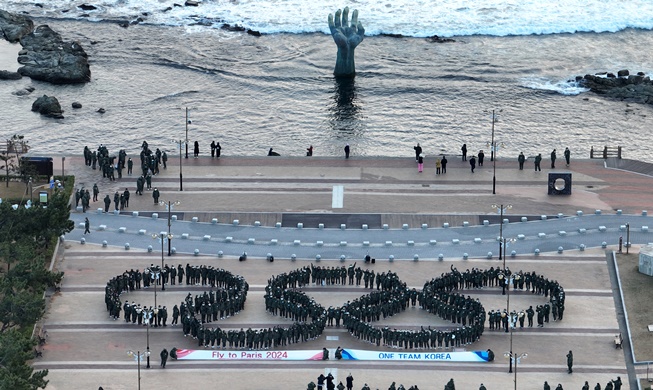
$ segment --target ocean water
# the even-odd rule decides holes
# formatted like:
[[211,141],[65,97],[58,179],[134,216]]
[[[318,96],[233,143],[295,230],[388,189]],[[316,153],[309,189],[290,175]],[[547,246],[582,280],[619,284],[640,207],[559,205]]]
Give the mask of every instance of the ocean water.
[[[79,41],[89,54],[93,81],[84,85],[55,86],[27,79],[0,82],[1,138],[24,133],[36,154],[81,153],[84,146],[95,147],[100,143],[135,154],[143,140],[174,154],[177,142],[186,138],[186,107],[190,108],[189,141],[198,140],[205,155],[212,139],[221,142],[224,155],[265,155],[270,146],[283,155],[301,156],[311,144],[317,157],[342,155],[342,147],[349,142],[354,156],[411,156],[415,142],[420,142],[427,155],[457,153],[464,142],[471,152],[487,148],[491,140],[492,110],[496,111],[495,132],[499,158],[516,158],[520,151],[530,156],[570,147],[573,157],[588,157],[590,147],[623,145],[625,157],[653,161],[650,106],[610,100],[587,91],[568,81],[577,75],[618,70],[653,72],[653,61],[647,48],[653,44],[653,3],[646,1],[611,2],[588,0],[551,2],[483,0],[409,1],[382,2],[367,0],[336,4],[320,1],[280,0],[205,1],[198,7],[173,7],[173,3],[154,0],[89,1],[99,10],[82,11],[71,1],[41,1],[42,8],[12,0],[3,3],[4,9],[31,14],[37,24],[48,24],[68,39]],[[366,38],[356,50],[356,77],[352,82],[333,79],[336,47],[328,33],[327,15],[346,4],[359,10],[359,19],[366,29]],[[63,121],[44,118],[30,111],[32,102],[42,94],[57,96],[65,110]],[[222,23],[236,24],[265,33],[260,37],[219,29]],[[134,19],[145,12],[144,22],[125,29],[109,21]],[[432,43],[423,38],[435,34],[456,39],[451,43]],[[30,96],[16,96],[11,93],[31,85],[37,89]],[[84,105],[79,111],[69,107],[74,100]],[[405,35],[397,39],[380,33]]]

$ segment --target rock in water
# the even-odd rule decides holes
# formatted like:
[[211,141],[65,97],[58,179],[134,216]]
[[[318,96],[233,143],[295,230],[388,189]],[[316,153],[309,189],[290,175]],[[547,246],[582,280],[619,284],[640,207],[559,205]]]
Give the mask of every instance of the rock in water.
[[18,62],[24,66],[19,68],[18,72],[33,79],[58,84],[85,83],[90,81],[91,74],[86,52],[78,42],[64,42],[60,35],[45,25],[40,25],[33,32],[21,38],[21,43],[24,49],[18,57]]
[[34,30],[34,24],[32,20],[22,15],[12,14],[3,10],[0,10],[0,30],[8,41],[14,43],[19,41],[24,36],[30,33]]
[[33,104],[31,111],[38,112],[42,115],[59,119],[63,119],[63,112],[61,106],[56,97],[44,95],[38,98]]
[[5,70],[0,70],[0,80],[17,80],[22,78],[21,74],[17,72],[13,72]]
[[72,104],[72,108],[77,109],[78,109],[82,108],[82,104],[78,102],[73,102]]

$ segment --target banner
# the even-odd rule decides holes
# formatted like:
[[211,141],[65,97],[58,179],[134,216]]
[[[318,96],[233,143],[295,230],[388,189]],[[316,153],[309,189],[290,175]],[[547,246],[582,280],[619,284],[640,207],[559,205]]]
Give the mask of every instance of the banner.
[[[342,349],[342,360],[381,361],[388,361],[433,362],[437,361],[448,362],[488,362],[488,351],[440,352],[374,351],[347,349]],[[323,350],[264,351],[239,351],[205,350],[177,349],[176,353],[178,360],[284,360],[292,361],[322,360]],[[335,350],[330,350],[330,358],[334,360]]]

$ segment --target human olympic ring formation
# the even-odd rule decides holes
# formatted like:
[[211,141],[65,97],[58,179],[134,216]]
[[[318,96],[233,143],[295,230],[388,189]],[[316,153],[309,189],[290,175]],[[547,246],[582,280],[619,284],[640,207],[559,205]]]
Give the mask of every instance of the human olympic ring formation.
[[[286,327],[278,325],[271,328],[239,330],[227,330],[209,325],[214,321],[235,315],[243,309],[249,287],[243,277],[222,269],[204,266],[186,266],[186,285],[211,286],[211,290],[193,298],[190,293],[180,305],[173,308],[172,325],[176,325],[180,316],[184,335],[198,340],[198,347],[263,349],[274,348],[315,339],[320,336],[326,326],[340,326],[341,322],[353,336],[378,346],[431,349],[455,347],[477,341],[482,335],[487,314],[479,299],[463,296],[462,290],[513,284],[513,289],[533,288],[532,292],[549,297],[560,320],[564,309],[564,290],[559,284],[533,272],[511,274],[510,269],[466,270],[463,274],[452,266],[450,271],[425,283],[421,291],[411,289],[392,271],[375,274],[352,264],[348,267],[318,267],[311,265],[269,278],[264,297],[267,312],[294,320],[293,324]],[[120,295],[124,292],[140,289],[140,280],[157,272],[147,267],[142,275],[139,271],[126,271],[107,282],[105,300],[110,316],[117,320],[123,307],[126,322],[165,327],[168,315],[165,307],[148,308],[126,302],[121,308]],[[451,329],[423,328],[412,330],[373,326],[373,322],[398,314],[417,303],[424,310],[454,324]],[[310,285],[325,286],[355,284],[359,287],[364,276],[365,288],[373,289],[369,293],[337,308],[324,308],[302,290]],[[508,313],[490,312],[490,329],[507,328],[509,316],[515,328],[518,316],[523,327],[524,311]],[[179,277],[179,285],[183,278],[183,272]],[[540,314],[538,305],[538,324]]]

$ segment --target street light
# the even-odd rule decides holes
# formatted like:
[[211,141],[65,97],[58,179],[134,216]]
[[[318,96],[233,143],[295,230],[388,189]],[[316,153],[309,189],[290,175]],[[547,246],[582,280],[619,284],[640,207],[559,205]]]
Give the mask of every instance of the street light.
[[[493,203],[492,208],[497,209],[499,210],[500,216],[500,225],[499,246],[499,260],[502,260],[502,256],[503,232],[502,234],[503,226],[503,217],[504,211],[508,211],[507,210],[512,208],[512,205],[510,204],[505,205],[505,207],[502,203],[501,205],[494,204]],[[504,270],[505,268],[505,256],[503,257],[504,261]]]
[[152,238],[155,239],[159,239],[161,243],[161,265],[160,269],[161,277],[161,282],[162,286],[161,290],[165,292],[165,279],[164,256],[164,244],[166,240],[168,241],[172,238],[172,234],[166,234],[166,232],[161,232],[158,234],[152,234]]
[[188,158],[187,153],[188,140],[184,140],[173,140],[174,143],[178,144],[179,148],[179,179],[180,191],[183,191],[183,184],[182,163],[182,145],[186,143],[186,158]]
[[140,364],[141,361],[144,356],[147,356],[148,362],[148,369],[149,367],[149,359],[150,353],[149,351],[140,353],[142,352],[139,351],[135,352],[131,350],[127,351],[128,356],[134,357],[137,362],[138,370],[138,390],[142,389],[141,388],[140,383],[141,385]]
[[[498,150],[497,146],[495,142],[495,124],[498,120],[498,115],[494,109],[492,111],[492,122],[491,145],[491,160],[493,163],[493,189],[492,193],[496,195],[496,160],[495,151]],[[497,111],[502,113],[502,110]]]
[[171,240],[173,237],[171,233],[171,212],[174,206],[180,205],[182,203],[179,201],[173,201],[175,202],[169,201],[160,201],[159,204],[161,205],[165,205],[167,209],[168,213],[168,236],[167,234],[168,240],[168,256],[171,256]]
[[188,125],[192,123],[190,119],[190,111],[188,107],[187,106],[185,110],[186,114],[186,118],[185,125],[186,134],[185,138],[186,142],[185,154],[185,158],[188,159]]
[[149,271],[151,280],[154,285],[154,298],[155,308],[157,304],[157,297],[156,286],[158,281],[161,276],[161,269],[157,266],[152,266],[154,267],[149,267]]
[[515,369],[514,372],[514,389],[516,390],[517,388],[517,370],[518,364],[523,357],[524,360],[528,356],[526,353],[522,353],[518,355],[517,354],[510,351],[511,352],[506,352],[504,353],[504,357],[509,358],[511,361],[514,360]]

